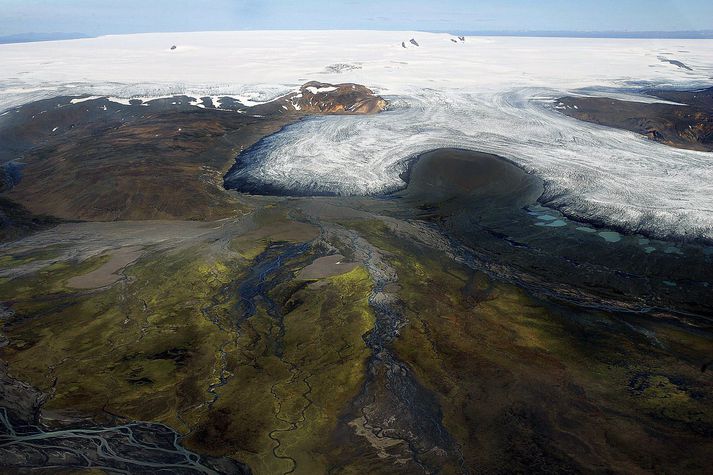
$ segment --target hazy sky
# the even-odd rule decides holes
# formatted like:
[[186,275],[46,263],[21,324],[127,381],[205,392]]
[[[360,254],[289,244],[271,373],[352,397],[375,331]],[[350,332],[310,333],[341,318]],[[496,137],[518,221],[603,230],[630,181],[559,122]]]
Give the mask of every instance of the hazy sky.
[[0,35],[30,32],[79,32],[91,35],[137,32],[257,29],[415,29],[436,31],[555,30],[582,31],[713,30],[713,0],[496,0],[486,1],[464,0],[318,0],[192,0],[0,0]]

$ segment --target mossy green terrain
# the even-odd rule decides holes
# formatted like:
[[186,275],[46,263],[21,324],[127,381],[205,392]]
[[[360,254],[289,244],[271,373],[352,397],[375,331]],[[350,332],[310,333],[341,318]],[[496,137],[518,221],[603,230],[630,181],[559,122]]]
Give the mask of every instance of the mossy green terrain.
[[368,353],[361,336],[371,328],[373,318],[366,299],[372,284],[363,269],[358,268],[348,273],[301,287],[296,291],[285,288],[274,291],[290,297],[283,303],[289,311],[284,314],[284,333],[280,333],[273,319],[262,309],[242,324],[237,342],[238,351],[228,355],[227,371],[232,375],[220,392],[212,413],[189,439],[190,446],[221,454],[231,454],[246,462],[258,473],[282,473],[297,467],[299,473],[322,473],[326,471],[330,454],[323,452],[324,442],[337,422],[337,415],[356,393],[363,382],[365,362]]
[[[121,279],[110,286],[87,290],[72,289],[66,281],[102,267],[111,257],[111,252],[67,253],[69,244],[11,251],[0,261],[6,276],[0,282],[5,344],[0,353],[11,375],[48,395],[42,407],[43,423],[56,428],[79,423],[112,425],[126,420],[164,423],[182,435],[182,445],[204,456],[227,456],[248,464],[254,473],[414,473],[435,465],[443,473],[606,472],[705,473],[713,444],[713,382],[700,365],[710,360],[713,345],[709,333],[669,320],[586,308],[533,295],[525,289],[472,268],[405,232],[410,223],[372,214],[346,218],[312,216],[288,198],[249,202],[252,211],[238,218],[209,223],[184,240],[166,244],[162,234],[143,246],[141,256],[120,271]],[[393,408],[383,401],[390,384],[399,384],[394,367],[414,376],[414,405],[433,399],[435,407],[418,407],[443,434],[438,450],[430,450],[428,434],[401,437],[397,427],[379,431],[360,418]],[[357,264],[334,276],[311,280],[300,279],[300,270],[326,254],[338,254]],[[368,337],[388,323],[374,293],[392,296],[390,309],[404,317],[379,355]],[[381,372],[372,363],[391,354],[398,364]],[[377,288],[378,272],[390,268],[395,274],[383,288]],[[94,227],[89,223],[75,226],[83,233]],[[406,418],[406,411],[392,413],[394,420]],[[384,263],[375,267],[375,253]]]
[[713,381],[700,369],[700,362],[708,357],[713,346],[709,334],[627,315],[608,314],[552,304],[531,297],[517,287],[492,280],[486,275],[461,266],[430,249],[407,242],[379,221],[345,223],[388,253],[389,261],[399,274],[399,294],[408,321],[394,345],[398,355],[439,398],[444,412],[444,425],[460,443],[467,465],[480,473],[542,471],[599,471],[612,467],[625,472],[674,472],[683,465],[678,454],[686,453],[685,469],[702,474],[706,469],[706,454],[713,450]]
[[[53,395],[45,407],[49,410],[76,412],[102,418],[115,414],[134,419],[160,421],[185,429],[200,404],[208,397],[205,392],[210,380],[215,358],[214,346],[229,338],[202,314],[210,295],[216,291],[227,277],[228,269],[224,262],[196,259],[193,252],[189,250],[171,256],[159,255],[160,262],[149,259],[139,261],[126,272],[129,280],[106,291],[81,294],[58,290],[68,275],[54,268],[43,271],[53,276],[40,284],[47,290],[54,292],[51,301],[15,301],[13,310],[21,319],[5,328],[13,343],[3,350],[16,376]],[[38,295],[37,287],[11,286],[7,284],[2,293]],[[82,274],[89,267],[74,269],[73,274]]]
[[[0,357],[9,364],[12,375],[50,395],[42,410],[48,423],[57,424],[78,418],[106,424],[118,420],[141,420],[165,423],[185,435],[185,445],[201,453],[230,456],[248,463],[256,473],[281,473],[299,466],[299,473],[325,473],[332,455],[324,450],[324,442],[337,424],[339,414],[360,389],[365,377],[365,362],[370,353],[361,337],[373,327],[373,315],[367,299],[373,285],[363,266],[325,279],[302,281],[295,278],[301,266],[319,256],[310,251],[282,264],[289,279],[268,291],[281,310],[279,319],[258,299],[255,314],[243,319],[239,288],[255,259],[272,245],[314,238],[318,234],[308,225],[288,220],[284,211],[267,209],[257,214],[252,231],[227,238],[227,246],[206,244],[171,250],[150,250],[122,271],[124,279],[108,288],[80,292],[65,285],[69,278],[96,270],[110,258],[108,252],[82,261],[59,261],[28,275],[4,280],[0,285],[0,297],[12,312],[2,330],[11,343],[0,349]],[[47,251],[7,261],[18,265],[47,257]],[[236,243],[248,246],[252,253],[235,252]]]

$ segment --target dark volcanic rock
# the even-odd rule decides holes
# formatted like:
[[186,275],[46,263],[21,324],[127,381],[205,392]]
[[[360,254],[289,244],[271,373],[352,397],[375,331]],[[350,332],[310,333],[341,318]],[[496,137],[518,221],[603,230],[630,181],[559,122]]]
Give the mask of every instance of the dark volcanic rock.
[[630,102],[603,97],[564,97],[559,99],[559,110],[566,115],[582,120],[602,125],[624,129],[639,133],[651,139],[675,147],[703,151],[713,151],[713,88],[696,91],[680,91],[648,90],[643,92],[668,101],[676,102],[680,104]]
[[693,69],[686,65],[682,62],[677,60],[673,60],[666,58],[662,57],[658,57],[661,62],[669,63],[670,64],[689,71],[692,71]]

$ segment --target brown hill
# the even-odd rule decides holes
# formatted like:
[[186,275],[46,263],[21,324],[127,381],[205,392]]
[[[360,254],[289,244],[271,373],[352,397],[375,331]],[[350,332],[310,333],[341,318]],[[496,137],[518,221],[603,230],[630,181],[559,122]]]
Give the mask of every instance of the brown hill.
[[312,82],[304,85],[299,93],[290,94],[268,103],[236,111],[191,106],[187,97],[157,100],[142,104],[122,105],[103,98],[74,103],[67,97],[29,104],[2,118],[0,125],[0,163],[20,157],[11,189],[1,195],[25,207],[32,214],[49,215],[65,219],[100,220],[174,219],[213,220],[237,214],[237,202],[223,187],[223,175],[232,165],[237,154],[260,139],[309,114],[359,114],[380,112],[387,103],[366,87],[352,84],[331,85]]
[[273,113],[281,109],[285,111],[306,114],[368,114],[381,112],[385,109],[387,102],[367,87],[351,83],[339,84],[335,85],[313,81],[302,86],[299,92],[291,93],[267,104],[256,106],[251,109],[258,113]]

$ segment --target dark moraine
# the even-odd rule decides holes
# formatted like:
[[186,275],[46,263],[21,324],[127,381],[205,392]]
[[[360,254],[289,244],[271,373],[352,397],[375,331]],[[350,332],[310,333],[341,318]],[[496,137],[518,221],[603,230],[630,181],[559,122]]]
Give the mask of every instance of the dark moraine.
[[444,231],[463,252],[463,256],[499,275],[542,294],[553,295],[593,307],[650,313],[671,318],[694,319],[710,328],[713,315],[713,301],[710,297],[710,287],[713,283],[713,255],[709,246],[655,240],[638,235],[625,235],[592,224],[572,221],[537,202],[545,188],[542,181],[503,158],[494,155],[455,149],[440,149],[423,154],[412,164],[408,187],[397,194],[400,203],[411,208],[414,216]]

